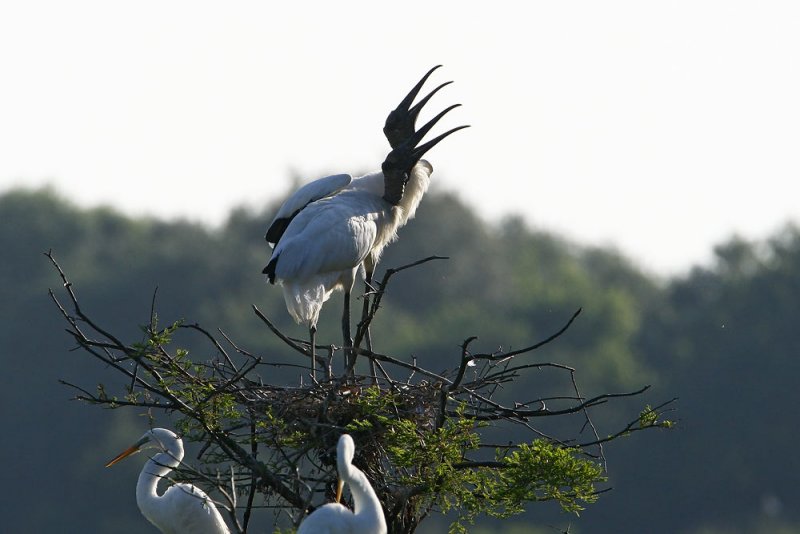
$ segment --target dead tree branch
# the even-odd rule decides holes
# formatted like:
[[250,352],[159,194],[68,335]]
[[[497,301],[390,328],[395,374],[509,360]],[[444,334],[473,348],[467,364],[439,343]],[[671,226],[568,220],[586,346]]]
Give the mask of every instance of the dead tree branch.
[[[454,358],[459,362],[453,371],[434,372],[421,366],[414,357],[402,358],[361,347],[394,274],[444,257],[434,256],[387,271],[375,288],[355,335],[353,354],[382,365],[380,379],[355,374],[355,356],[342,376],[332,376],[329,362],[338,348],[328,345],[329,357],[317,356],[317,363],[330,369],[324,380],[297,387],[271,383],[260,375],[275,364],[238,345],[221,330],[218,336],[196,324],[157,325],[155,291],[143,341],[124,343],[81,308],[75,289],[50,251],[47,255],[64,286],[66,306],[54,290],[49,293],[76,348],[91,355],[124,381],[124,385],[88,387],[63,380],[62,384],[76,391],[75,399],[111,408],[138,408],[172,415],[183,438],[204,444],[198,459],[204,468],[178,471],[213,491],[237,531],[247,532],[258,496],[270,508],[288,510],[295,524],[333,494],[336,477],[334,446],[342,432],[356,435],[359,445],[356,461],[368,475],[384,505],[391,532],[411,533],[426,516],[446,506],[443,497],[464,503],[471,484],[499,483],[498,472],[523,469],[519,456],[535,445],[548,454],[564,453],[604,459],[602,445],[638,431],[669,426],[662,416],[674,399],[642,411],[637,418],[601,438],[591,413],[613,402],[645,394],[649,385],[632,391],[583,396],[578,388],[574,368],[557,362],[517,360],[564,335],[582,311],[578,309],[557,332],[522,349],[490,353],[470,352],[477,337],[466,337]],[[509,403],[499,400],[498,392],[532,372],[568,374],[572,390]],[[595,437],[579,444],[573,436],[553,437],[539,427],[539,420],[579,415]],[[532,489],[526,500],[558,499],[570,511],[579,499],[591,502],[598,492],[591,484],[553,498],[541,487]],[[532,441],[523,441],[499,448],[481,442],[481,432],[487,424],[531,436]],[[190,359],[187,351],[176,347],[171,335],[180,329],[210,348],[208,356]],[[311,348],[286,336],[254,305],[255,316],[291,350],[310,358]],[[483,451],[502,450],[502,456],[491,459],[480,458]],[[479,506],[494,514],[490,497],[484,496]]]

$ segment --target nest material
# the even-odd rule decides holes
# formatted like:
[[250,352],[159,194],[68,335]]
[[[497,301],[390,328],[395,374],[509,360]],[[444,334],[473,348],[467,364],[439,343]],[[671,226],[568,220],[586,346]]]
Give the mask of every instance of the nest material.
[[[268,414],[272,417],[291,422],[293,431],[305,432],[312,436],[327,433],[320,430],[335,429],[339,433],[354,421],[370,423],[374,432],[381,433],[380,416],[410,420],[420,429],[432,429],[435,425],[438,407],[441,401],[441,384],[426,382],[386,386],[369,385],[365,377],[357,377],[353,382],[344,384],[338,381],[326,382],[303,388],[278,388],[267,386],[252,386],[240,392],[239,402],[255,414]],[[377,411],[372,400],[377,395],[383,399]]]
[[423,381],[416,384],[394,384],[387,386],[372,385],[369,378],[361,376],[346,384],[339,381],[324,382],[301,388],[278,388],[270,386],[254,385],[240,392],[238,402],[248,407],[249,411],[265,421],[286,422],[283,426],[267,426],[260,437],[266,441],[297,450],[306,449],[316,460],[302,469],[305,481],[318,491],[322,490],[330,500],[335,493],[336,473],[336,444],[343,431],[354,435],[358,445],[354,463],[365,472],[376,490],[387,506],[393,507],[400,499],[405,500],[386,460],[387,454],[385,433],[389,431],[386,419],[410,421],[420,431],[435,430],[443,395],[441,383]]

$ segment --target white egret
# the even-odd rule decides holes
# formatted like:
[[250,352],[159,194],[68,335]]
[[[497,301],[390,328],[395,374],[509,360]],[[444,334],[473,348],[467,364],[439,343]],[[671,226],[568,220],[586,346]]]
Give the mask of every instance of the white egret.
[[436,92],[451,82],[441,84],[413,107],[412,103],[436,66],[430,70],[387,117],[384,133],[392,148],[382,165],[382,171],[354,178],[347,174],[334,175],[317,180],[302,187],[284,202],[267,231],[266,240],[275,247],[264,271],[270,283],[278,282],[282,287],[288,311],[298,324],[304,324],[309,328],[313,375],[315,371],[315,336],[318,317],[322,306],[336,289],[344,290],[342,325],[344,347],[353,347],[350,332],[350,293],[359,269],[368,285],[384,247],[397,238],[397,230],[414,217],[417,208],[429,185],[432,166],[421,157],[447,136],[467,126],[454,128],[421,145],[417,146],[430,129],[447,113],[460,104],[448,107],[415,132],[416,120],[421,109]]
[[146,463],[139,476],[136,488],[136,500],[141,511],[147,520],[165,534],[229,534],[229,530],[216,507],[207,494],[193,485],[185,483],[177,483],[170,486],[160,497],[157,492],[158,482],[179,465],[184,455],[182,440],[172,431],[161,428],[154,428],[144,434],[140,440],[110,461],[105,467],[109,467],[126,457],[145,449],[155,449],[159,451]]
[[[366,476],[361,470],[352,465],[355,449],[353,439],[347,434],[343,434],[339,439],[337,447],[337,467],[339,478],[337,489],[336,503],[329,503],[317,509],[302,522],[296,534],[387,534],[387,525],[381,504]],[[354,508],[352,512],[340,503],[344,483],[348,483],[353,499]]]

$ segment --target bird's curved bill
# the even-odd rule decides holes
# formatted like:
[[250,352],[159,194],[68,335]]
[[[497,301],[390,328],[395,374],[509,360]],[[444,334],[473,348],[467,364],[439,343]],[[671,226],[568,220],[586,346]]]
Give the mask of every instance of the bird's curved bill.
[[336,502],[339,503],[341,502],[341,497],[342,497],[344,481],[340,478],[337,482]]
[[[437,65],[430,69],[403,99],[397,109],[402,110],[410,111],[412,102],[416,97],[427,80],[433,72],[443,65]],[[439,90],[442,86],[436,88],[433,92],[434,93]],[[424,100],[427,101],[432,94]]]
[[140,451],[141,446],[148,441],[148,438],[144,438],[133,445],[122,452],[106,464],[105,467],[109,467],[115,464],[123,459],[136,453]]

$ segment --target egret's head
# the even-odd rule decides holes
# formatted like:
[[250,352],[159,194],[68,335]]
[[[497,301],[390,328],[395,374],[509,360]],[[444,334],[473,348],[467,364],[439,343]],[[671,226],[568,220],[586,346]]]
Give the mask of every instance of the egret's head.
[[337,485],[336,503],[340,502],[343,490],[345,479],[349,479],[349,471],[354,457],[355,449],[355,445],[351,435],[344,434],[339,437],[337,448],[337,469],[339,475]]
[[348,434],[343,434],[339,439],[337,447],[337,460],[341,470],[342,464],[349,466],[353,460],[355,452],[355,445],[352,437]]
[[155,428],[146,432],[138,441],[118,455],[106,464],[107,468],[127,457],[146,449],[157,449],[163,452],[171,452],[175,445],[180,445],[180,438],[173,432],[167,429],[159,428]]

